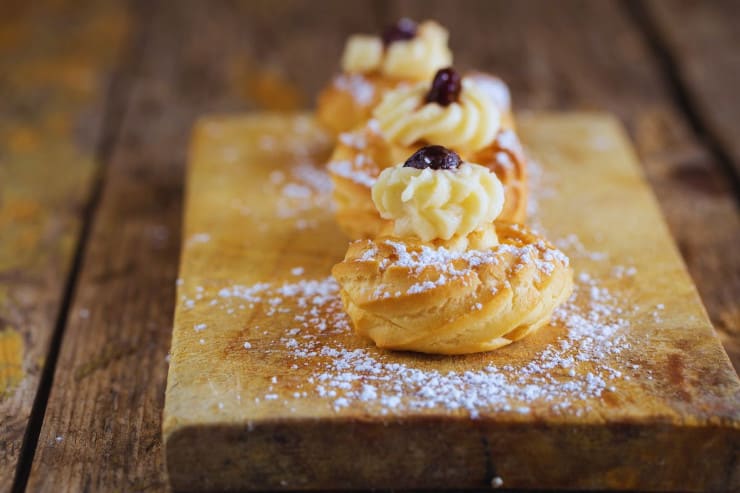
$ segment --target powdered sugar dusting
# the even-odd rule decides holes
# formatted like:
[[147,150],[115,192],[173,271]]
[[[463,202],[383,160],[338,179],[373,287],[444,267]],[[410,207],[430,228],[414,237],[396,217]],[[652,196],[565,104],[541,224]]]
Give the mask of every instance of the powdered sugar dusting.
[[[588,411],[587,400],[599,397],[617,384],[622,372],[607,364],[608,356],[617,356],[630,347],[626,337],[627,323],[619,317],[619,311],[609,293],[602,291],[599,301],[588,301],[584,310],[574,301],[559,309],[552,324],[565,330],[557,342],[546,347],[522,366],[490,364],[476,371],[455,372],[419,369],[411,363],[402,363],[372,348],[346,348],[329,344],[321,348],[320,353],[329,357],[319,378],[325,389],[332,389],[347,399],[379,405],[381,413],[429,408],[444,408],[450,410],[465,410],[474,418],[482,412],[509,411],[528,413],[535,404],[548,406],[554,411],[580,413]],[[592,298],[591,285],[579,286],[577,297]],[[362,386],[347,385],[347,382],[362,382]]]
[[[629,377],[622,366],[610,363],[624,357],[631,347],[628,336],[629,326],[618,297],[585,272],[577,278],[575,293],[568,303],[557,310],[550,326],[541,330],[557,332],[557,338],[537,351],[526,363],[514,364],[507,360],[504,348],[475,361],[474,369],[463,371],[432,369],[424,356],[382,351],[352,333],[351,324],[342,306],[337,283],[330,277],[281,283],[224,286],[217,294],[220,310],[242,303],[262,312],[265,317],[279,316],[284,328],[270,334],[273,344],[266,346],[253,338],[244,346],[243,357],[262,352],[262,359],[278,354],[291,360],[292,369],[311,368],[311,375],[304,382],[292,383],[293,399],[313,398],[321,400],[334,411],[357,406],[373,409],[382,414],[430,410],[443,410],[468,413],[473,419],[484,413],[498,412],[529,413],[544,407],[556,413],[579,415],[590,411],[594,399],[598,400],[605,392],[619,392],[620,383]],[[254,403],[277,400],[272,384],[265,395],[254,395]],[[638,365],[626,365],[632,371],[639,370]],[[276,376],[282,370],[275,366]]]
[[[339,287],[329,274],[308,263],[283,265],[284,273],[258,282],[211,280],[205,289],[188,278],[178,282],[182,314],[188,322],[180,337],[189,337],[200,350],[222,353],[227,340],[238,350],[228,357],[249,359],[250,365],[274,373],[264,378],[264,385],[250,384],[247,389],[236,386],[233,400],[219,394],[224,406],[279,406],[292,414],[303,400],[324,406],[327,412],[341,413],[352,408],[380,414],[441,412],[466,414],[474,418],[491,413],[532,414],[546,410],[575,417],[595,409],[609,393],[619,394],[638,372],[650,380],[649,371],[633,359],[630,320],[639,308],[633,307],[628,290],[617,286],[634,282],[637,272],[634,266],[604,265],[612,260],[606,252],[591,251],[576,235],[567,235],[555,241],[577,264],[574,296],[557,310],[550,325],[542,328],[540,334],[490,353],[461,357],[433,357],[408,353],[383,351],[353,333],[351,323],[341,303]],[[331,217],[331,183],[324,168],[298,152],[295,165],[271,172],[264,185],[275,198],[275,218],[297,229],[313,228],[315,217]],[[481,262],[495,262],[484,252],[460,254],[433,248],[415,255],[396,245],[397,261],[414,270],[433,265],[444,266],[439,277],[413,284],[407,292],[421,292],[431,289]],[[541,200],[555,194],[552,176],[530,159],[528,167],[533,199]],[[354,166],[333,163],[332,172],[372,186],[373,179],[349,172]],[[199,245],[218,237],[218,230],[192,235],[188,245]],[[254,218],[247,201],[235,201],[233,213]],[[369,97],[359,80],[342,80],[338,84],[353,84],[362,97]],[[543,255],[539,269],[547,275],[554,259]],[[268,150],[282,143],[264,138],[259,144]],[[358,260],[370,261],[378,252],[370,248]],[[650,306],[654,317],[662,316],[664,305]],[[346,145],[361,146],[365,143],[345,136]],[[538,203],[531,199],[529,211],[537,213]],[[455,363],[467,357],[464,371]],[[217,312],[218,325],[208,317]],[[380,290],[379,296],[396,295]],[[590,265],[594,274],[581,268]],[[275,219],[264,222],[268,229]],[[527,255],[521,248],[514,254]]]
[[[337,175],[369,188],[373,186],[377,180],[377,178],[365,172],[358,166],[354,165],[351,161],[345,160],[339,160],[337,161],[332,161],[328,166],[329,170],[333,173]],[[356,159],[359,160],[364,159],[364,156],[358,155]]]
[[527,156],[527,177],[529,186],[531,191],[528,195],[527,200],[527,214],[529,218],[528,223],[533,230],[544,232],[544,228],[539,220],[540,202],[551,198],[556,195],[554,179],[550,174],[545,174],[541,164],[530,156]]
[[[456,251],[441,247],[431,247],[422,245],[419,250],[408,250],[406,244],[386,239],[385,244],[392,247],[395,254],[392,260],[387,258],[377,259],[378,249],[372,248],[364,252],[357,261],[363,262],[375,260],[380,262],[379,266],[382,271],[392,267],[402,267],[407,269],[414,275],[419,275],[424,271],[432,269],[438,273],[437,279],[414,283],[404,293],[413,294],[431,290],[448,283],[472,275],[477,267],[488,264],[498,264],[505,255],[511,255],[520,265],[532,263],[536,265],[538,274],[550,275],[555,269],[554,261],[569,266],[569,259],[559,251],[551,248],[543,241],[518,247],[510,244],[501,244],[490,250],[478,250]],[[392,293],[384,290],[381,286],[374,294],[376,298],[387,298],[401,296],[403,292]]]
[[375,95],[375,88],[362,74],[341,74],[334,79],[333,84],[336,88],[348,92],[352,95],[356,102],[362,105],[370,104],[372,102]]
[[359,132],[344,132],[346,133],[341,133],[338,137],[339,142],[346,146],[356,150],[364,150],[368,144],[364,134]]
[[304,160],[285,172],[279,170],[273,171],[269,177],[269,182],[276,190],[276,216],[281,219],[293,220],[293,226],[297,229],[304,229],[316,227],[316,221],[312,219],[306,219],[310,210],[333,210],[333,203],[331,199],[331,193],[332,186],[328,174],[318,165],[309,160]]

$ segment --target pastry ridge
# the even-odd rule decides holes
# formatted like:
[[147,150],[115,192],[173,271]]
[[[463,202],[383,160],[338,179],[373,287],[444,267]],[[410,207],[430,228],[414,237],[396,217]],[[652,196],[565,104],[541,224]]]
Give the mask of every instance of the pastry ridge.
[[566,257],[549,243],[521,225],[499,221],[494,227],[501,243],[485,251],[468,251],[459,253],[426,245],[417,240],[382,237],[372,240],[360,240],[352,243],[343,261],[333,267],[332,273],[341,286],[341,298],[358,334],[368,337],[382,348],[440,354],[462,354],[492,350],[504,346],[537,330],[548,323],[555,308],[571,295],[573,274]]
[[320,124],[335,134],[348,131],[367,121],[371,116],[372,110],[381,100],[383,95],[399,86],[403,80],[389,78],[378,73],[358,74],[338,74],[331,81],[320,93],[317,100],[316,116]]

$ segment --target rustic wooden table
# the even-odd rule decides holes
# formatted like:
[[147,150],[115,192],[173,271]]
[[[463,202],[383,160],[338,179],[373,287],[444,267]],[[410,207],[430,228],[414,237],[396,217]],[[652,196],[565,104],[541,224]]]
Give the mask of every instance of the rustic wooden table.
[[307,106],[335,68],[345,36],[355,31],[373,31],[402,15],[437,18],[450,28],[457,65],[498,72],[511,86],[518,110],[598,110],[616,113],[629,129],[649,179],[713,321],[737,369],[740,365],[740,217],[738,210],[740,159],[740,56],[740,4],[736,1],[567,2],[321,1],[179,2],[49,1],[8,1],[0,6],[0,417],[0,491],[132,491],[165,489],[160,430],[179,250],[184,168],[189,132],[194,119],[204,113],[261,109],[288,110]]

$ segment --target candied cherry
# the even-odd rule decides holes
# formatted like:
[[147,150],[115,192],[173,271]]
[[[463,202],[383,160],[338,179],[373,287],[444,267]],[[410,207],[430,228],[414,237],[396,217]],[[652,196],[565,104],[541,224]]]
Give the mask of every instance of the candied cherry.
[[434,78],[430,89],[425,98],[425,103],[436,103],[445,106],[458,101],[462,88],[462,80],[459,74],[453,68],[449,67],[440,70],[436,74]]
[[417,28],[417,24],[413,20],[406,18],[401,18],[394,24],[387,27],[382,34],[382,39],[385,46],[392,44],[394,42],[412,39],[416,36]]
[[418,169],[430,168],[435,170],[444,169],[456,169],[461,165],[462,161],[459,155],[455,152],[443,146],[437,145],[430,145],[422,148],[417,151],[404,163],[403,167],[410,167]]

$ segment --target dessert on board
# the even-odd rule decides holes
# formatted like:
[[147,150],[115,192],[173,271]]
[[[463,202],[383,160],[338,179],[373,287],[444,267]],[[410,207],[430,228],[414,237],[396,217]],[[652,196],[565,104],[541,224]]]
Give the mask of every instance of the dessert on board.
[[476,74],[461,77],[453,68],[439,69],[431,81],[402,86],[387,93],[371,113],[372,118],[353,131],[340,134],[328,164],[328,170],[333,182],[337,221],[341,229],[351,238],[371,238],[378,235],[387,224],[387,220],[381,218],[372,203],[370,190],[382,171],[402,161],[425,145],[443,145],[453,150],[463,158],[487,167],[496,174],[503,185],[506,198],[500,219],[519,223],[525,219],[528,189],[526,159],[514,129],[507,97],[493,97],[500,89],[493,89],[488,75]]
[[[191,148],[182,260],[163,424],[167,468],[173,491],[300,490],[494,488],[671,491],[729,491],[734,431],[740,427],[740,383],[719,342],[620,125],[613,116],[595,114],[533,115],[514,123],[508,89],[499,79],[480,72],[454,71],[445,29],[434,23],[403,20],[381,37],[352,38],[345,51],[342,70],[320,97],[318,115],[266,113],[207,117],[196,126]],[[373,446],[359,457],[355,452],[360,442]],[[524,158],[519,133],[533,159]]]
[[381,348],[441,354],[463,354],[493,350],[522,338],[549,322],[554,310],[571,295],[573,281],[568,258],[545,240],[518,223],[494,222],[504,209],[504,189],[496,174],[479,164],[462,161],[455,152],[440,146],[428,146],[417,151],[405,162],[384,170],[372,188],[372,197],[381,217],[389,222],[386,233],[374,239],[359,240],[351,244],[344,260],[331,271],[341,287],[342,301],[358,333],[371,339]]
[[[449,33],[442,25],[430,20],[419,23],[404,17],[396,23],[387,27],[380,36],[358,34],[348,37],[341,59],[341,73],[335,76],[318,97],[317,116],[320,123],[335,134],[353,129],[370,118],[372,108],[378,104],[387,91],[403,85],[419,82],[429,82],[438,70],[453,65],[453,56],[448,44]],[[471,72],[469,76],[477,78],[500,107],[509,108],[509,90],[500,78],[480,72]],[[510,111],[504,118],[511,119]]]
[[393,25],[387,27],[381,35],[368,35],[358,34],[348,37],[341,60],[342,72],[334,77],[318,97],[317,118],[327,128],[336,133],[350,130],[368,119],[372,109],[382,98],[386,92],[403,84],[430,80],[438,69],[451,65],[452,54],[448,46],[449,32],[435,21],[425,21],[418,24],[410,19],[403,18]]
[[[515,131],[508,88],[497,78],[478,71],[463,75],[453,68],[447,30],[429,20],[418,25],[408,19],[402,19],[379,36],[350,36],[342,58],[342,72],[318,98],[318,120],[339,136],[327,166],[332,182],[337,224],[353,242],[344,259],[332,271],[341,288],[342,301],[357,333],[373,340],[381,348],[444,354],[464,354],[496,349],[521,338],[548,323],[554,310],[571,295],[573,280],[567,256],[520,224],[526,218],[527,196],[527,162]],[[367,98],[359,98],[346,82],[348,76],[367,87]]]

